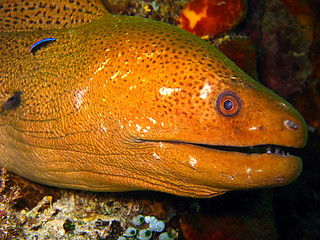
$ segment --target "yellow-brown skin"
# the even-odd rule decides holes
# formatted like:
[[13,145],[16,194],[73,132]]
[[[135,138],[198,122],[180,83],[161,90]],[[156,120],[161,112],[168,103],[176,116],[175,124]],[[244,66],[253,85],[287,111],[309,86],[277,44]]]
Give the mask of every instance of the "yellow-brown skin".
[[[10,26],[0,34],[1,49],[0,64],[0,106],[18,91],[22,92],[21,103],[16,109],[4,110],[0,113],[0,166],[33,181],[60,187],[98,191],[152,190],[193,197],[210,197],[230,190],[245,189],[284,185],[299,177],[302,166],[300,157],[277,154],[249,154],[216,150],[194,144],[233,146],[251,146],[269,144],[297,147],[304,147],[307,137],[306,125],[299,113],[287,102],[246,75],[219,51],[196,36],[175,27],[158,22],[136,17],[112,16],[101,8],[87,23],[63,28],[59,25],[56,29],[49,24],[44,30],[17,31]],[[238,95],[242,103],[239,113],[231,117],[225,117],[217,111],[216,100],[223,91],[232,91]],[[55,42],[32,54],[29,49],[36,41],[51,37],[56,38]],[[284,123],[287,119],[297,125],[297,129],[287,128]]]

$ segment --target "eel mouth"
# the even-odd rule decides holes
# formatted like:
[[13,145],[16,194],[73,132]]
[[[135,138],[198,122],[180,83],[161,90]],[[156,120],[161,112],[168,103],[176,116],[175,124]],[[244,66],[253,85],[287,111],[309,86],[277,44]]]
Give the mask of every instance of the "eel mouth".
[[205,186],[227,190],[246,189],[266,187],[272,187],[285,185],[296,179],[300,174],[302,170],[302,162],[300,157],[296,155],[299,150],[298,148],[272,144],[265,144],[250,146],[225,146],[208,144],[204,144],[182,141],[139,140],[139,141],[156,145],[155,156],[159,156],[164,160],[165,164],[164,168],[173,175],[182,176],[188,182],[193,181]]
[[153,140],[149,140],[139,139],[140,142],[160,142],[174,144],[183,144],[196,146],[214,150],[227,152],[249,154],[273,154],[284,157],[289,156],[296,156],[300,155],[300,150],[299,148],[283,146],[279,145],[267,144],[251,146],[237,147],[239,146],[231,146],[213,145],[196,143],[181,141],[169,141]]
[[289,147],[276,145],[272,145],[268,144],[264,145],[259,145],[246,147],[226,146],[217,146],[213,145],[201,144],[185,143],[189,144],[220,151],[230,152],[234,152],[248,154],[273,154],[280,155],[284,157],[291,155],[299,155],[299,149],[293,147]]

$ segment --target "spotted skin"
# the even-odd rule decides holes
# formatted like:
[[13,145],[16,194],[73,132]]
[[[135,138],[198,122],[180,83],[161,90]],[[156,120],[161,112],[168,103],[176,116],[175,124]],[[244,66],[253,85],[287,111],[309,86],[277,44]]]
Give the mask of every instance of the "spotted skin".
[[[21,92],[20,106],[0,112],[0,166],[33,181],[54,186],[95,191],[155,190],[190,197],[210,197],[232,190],[285,185],[298,177],[302,169],[301,158],[276,154],[247,154],[234,151],[219,151],[213,146],[252,146],[270,144],[294,147],[304,147],[307,137],[306,125],[299,113],[287,102],[249,77],[214,47],[197,37],[173,26],[138,17],[114,16],[106,12],[98,2],[84,3],[77,1],[86,11],[79,13],[83,21],[44,24],[35,19],[36,24],[23,31],[24,24],[1,26],[0,40],[2,48],[0,59],[0,105],[4,104],[16,92]],[[241,99],[241,108],[237,114],[228,118],[218,111],[216,102],[220,94],[230,90]],[[34,54],[30,53],[30,47],[38,41],[47,38],[56,38],[54,42],[40,49]],[[55,20],[61,13],[63,17],[72,8],[66,3],[65,11],[54,11]],[[290,128],[283,123],[289,119],[297,129]],[[48,11],[45,15],[48,19],[50,11],[45,7]]]

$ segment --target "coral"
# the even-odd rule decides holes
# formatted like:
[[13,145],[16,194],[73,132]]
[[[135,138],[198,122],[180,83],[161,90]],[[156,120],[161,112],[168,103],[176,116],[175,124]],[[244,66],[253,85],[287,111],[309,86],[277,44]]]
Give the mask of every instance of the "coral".
[[140,240],[147,240],[151,239],[152,235],[152,234],[151,230],[147,229],[143,229],[139,231],[137,238]]
[[159,240],[173,240],[174,238],[173,234],[169,232],[163,232],[165,233],[161,233],[159,236]]
[[64,222],[63,227],[66,233],[71,232],[71,231],[75,230],[75,224],[69,219],[68,219]]
[[120,224],[125,223],[123,217],[132,212],[132,208],[138,208],[138,206],[131,202],[122,204],[120,208],[118,208],[119,204],[110,204],[115,202],[112,197],[101,199],[96,198],[93,194],[89,194],[82,192],[66,191],[62,191],[62,197],[52,204],[52,207],[45,208],[44,205],[48,203],[48,198],[46,197],[33,209],[29,211],[22,210],[18,214],[27,216],[28,221],[23,226],[23,230],[28,239],[36,237],[39,239],[71,239],[69,238],[76,239],[82,238],[87,239],[97,239],[102,238],[115,239],[122,234],[123,228]]
[[174,207],[171,202],[166,199],[150,198],[145,198],[141,200],[142,207],[144,210],[144,214],[147,215],[152,215],[156,216],[161,219],[169,219],[176,214]]
[[231,0],[227,1],[213,0],[191,0],[182,11],[180,15],[177,20],[180,24],[178,26],[196,35],[201,37],[207,35],[211,37],[216,36],[219,34],[226,32],[232,29],[240,23],[244,19],[246,12],[246,0]]
[[137,216],[132,219],[132,223],[136,226],[139,226],[144,223],[145,219],[144,216],[140,215]]
[[256,55],[255,46],[249,38],[240,36],[234,36],[226,35],[222,37],[214,40],[213,41],[213,45],[219,49],[222,52],[230,59],[241,69],[245,72],[250,76],[256,80],[258,80],[256,65]]
[[281,96],[286,98],[291,95],[301,91],[309,83],[312,72],[312,64],[309,57],[309,53],[312,42],[312,26],[307,28],[300,24],[296,17],[290,12],[280,0],[273,0],[265,3],[264,9],[264,13],[262,17],[261,28],[261,40],[259,44],[259,60],[261,64],[260,73],[260,81],[269,88],[273,90]]
[[52,196],[52,200],[55,201],[59,198],[61,197],[60,190],[60,189],[39,184],[32,182],[12,173],[7,173],[8,177],[6,185],[7,185],[9,190],[12,186],[13,187],[21,189],[20,194],[20,198],[16,199],[15,202],[14,206],[13,206],[15,210],[21,210],[25,208],[31,209],[35,207],[38,203],[40,201],[46,196]]
[[25,236],[22,232],[22,222],[23,220],[19,218],[18,214],[14,211],[13,206],[16,202],[16,200],[20,198],[20,189],[15,186],[11,187],[8,189],[6,184],[8,181],[8,177],[7,172],[4,167],[1,169],[0,184],[0,239],[7,239],[22,238]]
[[[129,193],[110,194],[88,193],[80,191],[64,190],[60,190],[61,197],[53,202],[52,196],[46,196],[34,207],[30,210],[27,208],[21,209],[15,209],[14,206],[17,200],[21,199],[20,192],[23,193],[24,189],[20,190],[17,186],[8,188],[8,175],[3,168],[0,183],[0,239],[89,239],[102,239],[106,240],[123,239],[131,239],[129,234],[145,239],[159,239],[160,231],[164,231],[164,222],[159,220],[155,217],[146,217],[142,215],[145,210],[151,213],[151,208],[143,209],[142,204],[143,195],[139,194],[139,197]],[[166,234],[162,235],[161,239],[166,240],[172,240],[174,236],[178,237],[178,232],[169,224]],[[167,223],[172,218],[175,211],[169,210],[169,214],[164,215]],[[149,196],[149,201],[153,207],[152,198]],[[140,230],[132,233],[132,230],[136,228]],[[142,238],[144,234],[148,238]],[[143,220],[146,218],[148,223]]]
[[109,11],[112,13],[117,14],[121,11],[129,7],[130,1],[128,0],[103,0],[101,1],[108,10]]
[[310,39],[313,39],[314,35],[314,23],[316,12],[313,11],[310,5],[310,1],[306,0],[280,0],[290,12],[292,16],[294,16],[296,20],[306,31],[305,33],[309,35],[305,36]]
[[183,7],[187,4],[188,0],[143,0],[139,1],[133,0],[123,0],[125,1],[117,0],[103,0],[102,2],[109,11],[115,14],[127,15],[134,16],[149,18],[162,21],[171,24],[176,24],[176,20],[179,14]]
[[[117,240],[121,240],[132,239],[132,238],[142,240],[156,239],[165,240],[172,240],[176,237],[178,237],[178,234],[172,229],[171,228],[169,232],[163,232],[165,229],[165,224],[162,220],[158,220],[155,216],[145,216],[139,215],[134,217],[131,221],[131,222],[135,227],[132,226],[127,228],[124,233],[122,237],[121,235]],[[139,229],[135,228],[139,226]],[[158,234],[161,233],[160,235]]]
[[130,227],[127,229],[126,230],[123,236],[126,237],[132,237],[136,236],[137,232],[136,228],[132,227]]
[[149,224],[149,229],[152,231],[158,232],[162,232],[164,230],[165,226],[164,222],[162,221],[160,221],[154,217],[152,217],[148,219],[147,220],[147,216],[145,220],[147,224],[148,222]]

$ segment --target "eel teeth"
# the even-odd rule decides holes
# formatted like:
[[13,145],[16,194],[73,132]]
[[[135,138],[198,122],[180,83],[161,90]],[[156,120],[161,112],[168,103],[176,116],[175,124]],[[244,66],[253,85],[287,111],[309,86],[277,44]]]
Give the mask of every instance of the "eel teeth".
[[288,156],[290,155],[288,151],[287,153],[287,151],[282,149],[281,147],[275,146],[268,146],[266,149],[266,153],[269,154],[281,154],[283,156]]
[[267,149],[267,153],[269,154],[272,153],[270,145]]

